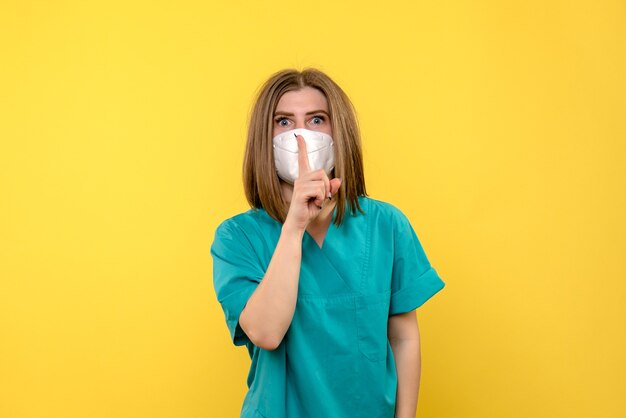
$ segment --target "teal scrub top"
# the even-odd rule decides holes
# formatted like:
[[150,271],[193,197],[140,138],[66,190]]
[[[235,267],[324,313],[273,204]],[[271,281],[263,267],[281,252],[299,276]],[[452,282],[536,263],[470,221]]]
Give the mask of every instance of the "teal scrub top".
[[213,258],[213,280],[217,298],[223,309],[232,342],[236,345],[246,345],[251,359],[251,364],[247,380],[248,390],[243,403],[240,418],[395,418],[397,376],[394,358],[387,335],[388,317],[392,315],[408,312],[418,308],[445,285],[429,262],[417,236],[405,215],[393,205],[363,196],[358,198],[365,214],[347,212],[339,228],[331,222],[321,248],[306,231],[302,243],[302,255],[297,302],[292,322],[281,343],[275,350],[266,350],[254,345],[239,326],[238,319],[248,299],[263,278],[280,235],[282,224],[271,218],[264,209],[250,210],[225,220],[217,228],[211,250]]

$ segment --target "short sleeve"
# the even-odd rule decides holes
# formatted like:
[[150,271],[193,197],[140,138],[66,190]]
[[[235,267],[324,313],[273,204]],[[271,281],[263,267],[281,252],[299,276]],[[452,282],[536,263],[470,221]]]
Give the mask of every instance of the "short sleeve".
[[394,250],[391,291],[390,316],[411,311],[419,307],[445,286],[445,284],[431,265],[413,228],[405,215],[398,210],[394,222]]
[[264,272],[254,252],[252,244],[239,225],[232,218],[221,223],[216,230],[214,240],[211,247],[211,254],[213,258],[213,283],[217,298],[223,310],[232,341],[237,346],[251,342],[239,324],[239,317],[248,300],[264,276]]

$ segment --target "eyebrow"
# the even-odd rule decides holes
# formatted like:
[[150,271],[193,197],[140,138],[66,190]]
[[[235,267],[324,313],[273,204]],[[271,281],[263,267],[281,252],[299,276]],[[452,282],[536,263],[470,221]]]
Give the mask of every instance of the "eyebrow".
[[[304,115],[309,115],[321,113],[326,114],[324,115],[329,116],[328,112],[324,111],[326,110],[318,109],[320,110],[316,110],[308,112]],[[274,116],[280,115],[287,116],[294,116],[294,114],[292,113],[281,111],[276,111],[274,114]]]

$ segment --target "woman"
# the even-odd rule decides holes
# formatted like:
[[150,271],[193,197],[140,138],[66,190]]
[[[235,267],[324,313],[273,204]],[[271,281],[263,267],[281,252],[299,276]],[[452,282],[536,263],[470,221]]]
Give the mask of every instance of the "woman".
[[262,87],[251,114],[243,170],[245,193],[252,209],[226,220],[217,228],[212,248],[215,292],[224,312],[233,343],[247,346],[252,361],[247,381],[248,389],[240,417],[289,418],[415,418],[419,385],[420,363],[419,334],[415,310],[445,285],[431,266],[419,241],[407,218],[395,206],[367,197],[364,180],[360,136],[352,104],[341,88],[322,72],[314,69],[301,71],[285,70],[274,74]]

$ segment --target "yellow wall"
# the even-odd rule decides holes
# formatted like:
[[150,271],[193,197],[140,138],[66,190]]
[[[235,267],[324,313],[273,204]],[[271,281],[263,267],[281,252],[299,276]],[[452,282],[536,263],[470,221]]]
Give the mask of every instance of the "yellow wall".
[[519,1],[385,2],[369,7],[358,1],[276,2],[263,1],[235,2],[53,2],[13,0],[0,2],[0,416],[4,418],[236,417],[242,404],[249,361],[245,349],[232,346],[212,286],[209,247],[218,222],[246,208],[240,177],[246,118],[255,89],[269,74],[284,67],[318,66],[335,78],[355,102],[363,131],[367,182],[370,196],[394,203],[408,215],[447,287],[418,311],[423,343],[423,372],[418,416],[426,418],[626,417],[626,257],[626,122],[626,4],[622,1]]

